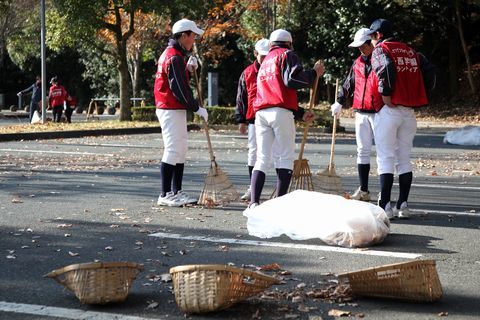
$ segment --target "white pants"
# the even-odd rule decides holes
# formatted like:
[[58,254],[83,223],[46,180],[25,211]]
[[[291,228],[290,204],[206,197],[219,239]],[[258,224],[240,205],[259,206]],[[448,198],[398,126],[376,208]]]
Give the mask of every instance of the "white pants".
[[389,107],[385,105],[375,116],[374,125],[374,133],[376,146],[377,156],[378,174],[382,174],[389,173],[393,174],[396,169],[398,175],[412,171],[411,160],[411,150],[413,146],[413,140],[416,133],[417,125],[413,108],[409,108],[401,106]]
[[164,152],[162,157],[162,161],[171,165],[175,165],[178,163],[185,163],[187,148],[187,139],[188,135],[187,131],[186,110],[178,110],[156,109],[156,114],[161,126],[164,146]]
[[370,160],[371,152],[374,136],[374,123],[375,113],[367,113],[355,112],[355,127],[357,150],[357,164],[370,164]]
[[293,162],[295,158],[295,129],[294,116],[292,111],[282,108],[274,107],[257,111],[256,116],[255,125],[257,145],[257,160],[255,164],[254,170],[258,170],[263,172],[267,172],[272,155],[275,160],[275,168],[293,169]]
[[257,158],[257,148],[256,137],[255,124],[248,124],[248,152],[247,165],[250,166],[254,166]]

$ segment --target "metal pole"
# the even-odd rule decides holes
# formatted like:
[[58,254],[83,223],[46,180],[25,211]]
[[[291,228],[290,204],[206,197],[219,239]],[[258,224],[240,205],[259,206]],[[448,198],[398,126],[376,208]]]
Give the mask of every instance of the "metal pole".
[[45,41],[45,34],[46,30],[45,25],[45,0],[40,0],[41,12],[40,11],[41,19],[41,75],[42,105],[42,123],[46,123],[46,88],[47,84],[46,77],[46,64]]

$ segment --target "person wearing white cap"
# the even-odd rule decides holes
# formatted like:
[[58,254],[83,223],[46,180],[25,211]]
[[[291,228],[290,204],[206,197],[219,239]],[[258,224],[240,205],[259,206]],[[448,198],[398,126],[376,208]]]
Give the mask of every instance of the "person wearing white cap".
[[[260,39],[255,43],[254,51],[255,61],[246,68],[245,68],[240,77],[237,91],[236,104],[235,120],[239,125],[239,130],[242,135],[248,132],[248,150],[247,163],[250,180],[256,159],[257,145],[255,135],[255,113],[253,107],[253,102],[256,96],[257,88],[257,79],[258,71],[263,60],[268,53],[270,45],[268,39]],[[250,194],[251,189],[250,185],[244,195],[240,199],[249,201],[251,197]]]
[[195,112],[208,121],[208,111],[194,99],[192,90],[189,86],[189,76],[188,71],[195,72],[197,67],[196,59],[191,57],[187,64],[185,60],[188,52],[192,49],[197,36],[202,35],[204,31],[198,28],[195,22],[187,19],[183,19],[176,22],[172,27],[173,39],[170,39],[167,47],[158,60],[154,91],[156,114],[161,126],[164,149],[161,165],[162,191],[157,201],[157,205],[172,206],[179,206],[190,203],[195,203],[196,199],[189,196],[182,190],[182,182],[187,149],[187,125],[186,114],[187,110]]
[[[410,214],[408,204],[408,198],[413,178],[411,159],[411,151],[417,127],[414,109],[428,104],[428,92],[435,88],[436,76],[436,68],[422,54],[418,53],[407,45],[394,39],[393,26],[391,22],[385,19],[377,19],[371,24],[369,32],[374,46],[371,59],[372,69],[378,79],[377,86],[383,102],[382,108],[376,114],[374,124],[374,132],[377,156],[377,169],[380,180],[380,193],[377,205],[384,209],[389,218],[408,218]],[[391,207],[391,194],[395,170],[398,175],[399,193],[395,208]]]
[[355,112],[355,129],[357,148],[357,166],[359,177],[360,187],[349,197],[352,199],[366,201],[371,200],[368,184],[370,169],[370,159],[374,136],[373,126],[375,114],[383,105],[382,99],[377,87],[377,78],[371,67],[371,54],[373,50],[368,28],[361,28],[355,34],[354,41],[349,44],[349,47],[358,48],[360,52],[360,56],[356,59],[351,67],[347,77],[339,89],[337,100],[331,107],[332,115],[340,115],[342,106],[346,104],[347,98],[353,97],[352,107]]
[[[316,64],[312,70],[304,70],[297,55],[292,51],[292,36],[287,30],[279,29],[272,32],[269,39],[271,47],[259,70],[257,80],[257,94],[253,103],[255,114],[255,125],[257,145],[257,159],[253,170],[251,182],[251,198],[248,210],[258,205],[265,180],[265,173],[269,165],[273,153],[277,175],[277,196],[281,196],[287,193],[292,174],[295,151],[295,131],[294,114],[299,112],[297,96],[297,89],[311,87],[316,77],[324,74],[324,68],[322,64]],[[313,120],[314,116],[312,112],[305,112],[302,116],[303,120],[309,122]]]

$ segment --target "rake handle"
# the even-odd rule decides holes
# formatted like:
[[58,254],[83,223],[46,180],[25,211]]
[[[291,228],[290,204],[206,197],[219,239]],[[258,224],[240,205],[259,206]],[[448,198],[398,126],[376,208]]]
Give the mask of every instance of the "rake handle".
[[[311,111],[313,108],[316,96],[319,78],[320,78],[319,74],[317,72],[314,82],[313,87],[310,91],[310,99],[309,104],[308,111]],[[310,123],[306,123],[305,126],[301,143],[300,148],[300,150],[298,160],[301,160],[303,157],[304,149],[306,142]]]
[[[334,163],[333,165],[334,157],[334,150],[336,134],[337,122],[337,117],[335,114],[333,118],[332,135],[332,139],[330,151],[330,158],[328,167],[329,173],[331,173],[333,169]],[[335,101],[337,100],[339,84],[339,79],[336,79],[335,92]]]
[[[207,139],[208,148],[210,157],[210,159],[213,163],[215,161],[215,157],[214,155],[210,137],[209,132],[209,127],[207,122],[205,120],[204,125],[204,127]],[[199,101],[201,106],[203,107],[203,100],[202,93],[199,82],[198,77],[196,70],[193,73],[194,75],[196,86]]]

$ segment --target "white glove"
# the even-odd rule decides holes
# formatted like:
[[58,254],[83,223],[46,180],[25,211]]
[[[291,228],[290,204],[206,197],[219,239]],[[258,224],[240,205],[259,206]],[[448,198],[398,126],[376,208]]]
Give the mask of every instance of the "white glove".
[[332,116],[339,116],[341,112],[342,108],[342,105],[340,103],[336,102],[335,103],[331,105],[331,108]]
[[203,118],[205,122],[208,122],[208,113],[206,109],[207,108],[199,107],[198,111],[195,112],[195,113]]
[[189,72],[195,72],[198,67],[198,62],[196,57],[192,56],[190,56],[187,63],[187,68]]

